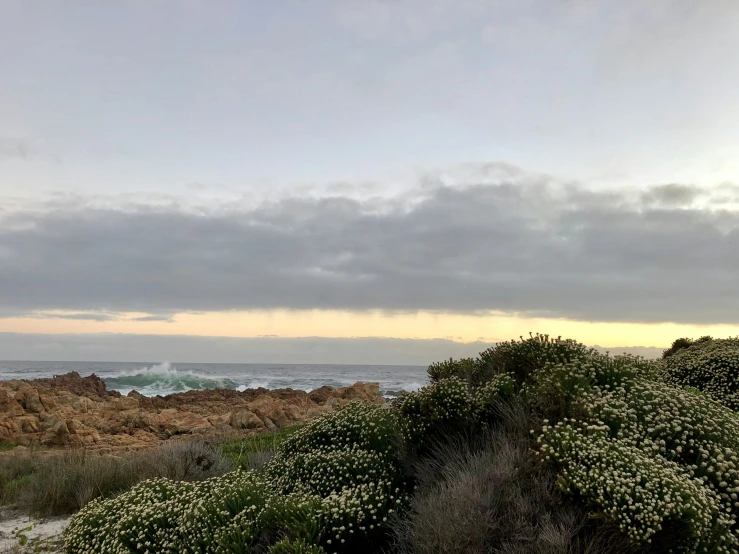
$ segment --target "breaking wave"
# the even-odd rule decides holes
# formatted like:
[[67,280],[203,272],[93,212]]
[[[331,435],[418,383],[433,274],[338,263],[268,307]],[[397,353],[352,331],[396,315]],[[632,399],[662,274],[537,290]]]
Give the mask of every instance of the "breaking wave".
[[220,388],[237,389],[239,384],[231,379],[202,374],[190,371],[179,371],[167,362],[135,370],[122,372],[116,375],[103,377],[108,389],[116,390],[124,395],[133,390],[147,396],[164,395],[191,390],[196,390]]

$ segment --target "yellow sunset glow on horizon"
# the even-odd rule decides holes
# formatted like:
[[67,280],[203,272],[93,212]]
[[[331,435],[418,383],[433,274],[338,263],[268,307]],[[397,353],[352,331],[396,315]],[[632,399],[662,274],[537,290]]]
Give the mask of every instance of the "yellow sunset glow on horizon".
[[551,318],[534,318],[498,312],[479,314],[440,313],[425,311],[410,313],[391,313],[379,311],[297,310],[261,310],[193,313],[181,313],[173,316],[172,321],[136,321],[147,314],[131,313],[117,314],[114,319],[103,321],[69,318],[70,314],[78,318],[82,312],[46,312],[31,316],[0,318],[0,332],[51,334],[82,333],[108,333],[237,337],[275,336],[288,338],[309,337],[340,338],[379,337],[405,339],[447,339],[466,343],[478,341],[493,342],[511,339],[537,332],[574,339],[585,344],[606,347],[654,346],[667,347],[677,338],[709,335],[722,338],[739,334],[739,326],[660,323],[593,322]]

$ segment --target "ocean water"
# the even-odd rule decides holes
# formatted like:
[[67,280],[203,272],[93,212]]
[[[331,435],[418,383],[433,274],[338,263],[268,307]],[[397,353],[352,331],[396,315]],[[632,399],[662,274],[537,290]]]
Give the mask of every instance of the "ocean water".
[[0,380],[46,378],[76,370],[83,377],[94,373],[103,379],[109,390],[116,390],[125,395],[133,389],[146,396],[164,395],[191,390],[210,389],[218,387],[241,390],[262,387],[269,389],[290,388],[309,391],[325,385],[336,387],[351,385],[358,381],[379,382],[382,394],[394,397],[398,392],[416,390],[427,383],[426,367],[414,366],[330,365],[268,364],[211,364],[154,362],[56,362],[0,361]]

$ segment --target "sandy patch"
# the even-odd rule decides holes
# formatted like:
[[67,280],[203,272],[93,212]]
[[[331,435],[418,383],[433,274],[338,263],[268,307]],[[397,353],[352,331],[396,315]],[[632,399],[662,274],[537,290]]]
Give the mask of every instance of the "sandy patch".
[[61,534],[71,518],[56,518],[34,519],[16,512],[0,514],[0,553],[4,554],[9,553],[17,554],[35,552],[42,552],[61,553]]

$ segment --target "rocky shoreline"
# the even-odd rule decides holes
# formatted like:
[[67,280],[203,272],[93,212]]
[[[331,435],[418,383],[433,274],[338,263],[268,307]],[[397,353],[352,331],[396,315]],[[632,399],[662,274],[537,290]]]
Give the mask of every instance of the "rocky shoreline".
[[377,383],[357,383],[349,387],[336,388],[325,386],[311,392],[289,389],[270,390],[262,388],[245,390],[217,389],[191,391],[164,396],[146,397],[134,391],[125,396],[107,389],[103,380],[95,374],[84,378],[74,371],[54,378],[27,380],[0,381],[0,440],[21,445],[15,449],[32,446],[44,447],[79,446],[105,453],[135,450],[155,446],[167,440],[185,438],[208,438],[219,435],[260,433],[306,422],[353,400],[361,400],[378,404],[385,403]]

